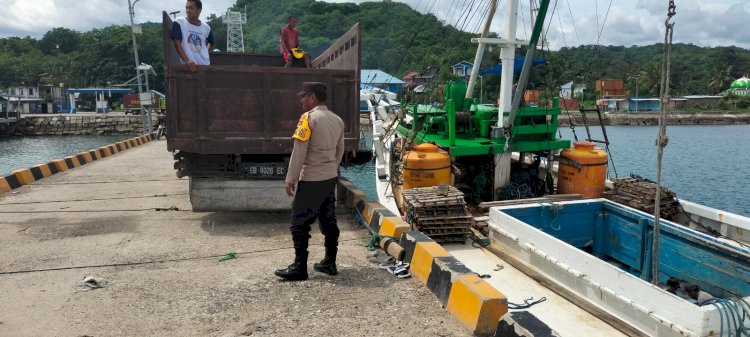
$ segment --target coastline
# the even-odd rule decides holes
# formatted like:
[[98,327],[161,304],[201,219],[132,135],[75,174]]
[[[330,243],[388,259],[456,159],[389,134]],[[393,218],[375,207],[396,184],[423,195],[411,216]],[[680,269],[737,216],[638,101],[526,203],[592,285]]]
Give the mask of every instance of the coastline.
[[[727,125],[750,124],[750,114],[746,113],[670,113],[667,117],[667,125]],[[604,125],[623,126],[655,126],[659,124],[659,113],[609,113],[602,115]],[[558,122],[560,126],[570,126],[570,120],[573,119],[573,125],[580,125],[584,123],[579,113],[571,114],[563,112],[558,118]],[[597,125],[598,121],[595,113],[588,113],[586,122],[590,125]]]
[[[726,113],[670,113],[667,117],[667,125],[737,125],[750,124],[750,113],[734,113],[728,112]],[[601,116],[605,126],[657,126],[659,121],[659,113],[608,113]],[[558,118],[558,122],[559,126],[570,126],[570,120],[573,119],[573,125],[582,125],[583,121],[580,113],[576,112],[567,113],[563,111]],[[363,113],[360,117],[361,130],[371,130],[371,124],[368,116]],[[587,125],[598,125],[598,119],[594,113],[587,114]]]

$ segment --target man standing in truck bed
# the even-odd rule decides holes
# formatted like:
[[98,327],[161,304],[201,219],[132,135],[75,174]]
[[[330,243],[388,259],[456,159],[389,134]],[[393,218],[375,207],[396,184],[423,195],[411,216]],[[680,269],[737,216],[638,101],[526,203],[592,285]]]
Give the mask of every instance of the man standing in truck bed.
[[173,24],[171,36],[178,54],[182,62],[194,73],[197,69],[197,65],[210,65],[209,52],[214,44],[214,38],[210,26],[199,19],[202,8],[202,0],[188,0],[186,3],[186,13],[187,17],[180,17],[175,19]]
[[289,196],[294,196],[292,204],[293,212],[291,230],[295,251],[295,261],[286,268],[274,271],[276,275],[288,280],[304,280],[308,278],[307,269],[308,247],[311,225],[318,218],[321,232],[325,235],[325,258],[319,263],[314,264],[314,270],[331,275],[337,275],[336,260],[339,231],[335,215],[335,187],[338,181],[338,167],[344,152],[344,124],[341,118],[329,110],[326,105],[327,89],[325,83],[315,82],[305,82],[298,95],[305,113],[301,117],[293,137],[294,146],[288,169],[286,180],[286,191]]
[[311,68],[309,57],[307,54],[299,50],[298,30],[296,29],[297,21],[296,17],[290,16],[288,19],[288,23],[281,28],[280,33],[280,49],[285,62],[284,68],[290,67],[295,59],[300,59],[300,53],[302,58],[306,67]]

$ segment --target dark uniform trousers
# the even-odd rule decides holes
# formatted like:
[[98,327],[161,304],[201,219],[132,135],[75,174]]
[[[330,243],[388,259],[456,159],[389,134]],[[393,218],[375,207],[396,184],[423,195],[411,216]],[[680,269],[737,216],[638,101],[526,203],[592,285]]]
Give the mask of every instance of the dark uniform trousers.
[[321,181],[299,181],[292,205],[293,210],[291,230],[295,251],[298,256],[306,258],[310,235],[311,226],[318,218],[321,232],[325,237],[325,246],[327,251],[336,251],[340,232],[337,223],[335,212],[335,187],[339,178],[332,178],[332,179]]

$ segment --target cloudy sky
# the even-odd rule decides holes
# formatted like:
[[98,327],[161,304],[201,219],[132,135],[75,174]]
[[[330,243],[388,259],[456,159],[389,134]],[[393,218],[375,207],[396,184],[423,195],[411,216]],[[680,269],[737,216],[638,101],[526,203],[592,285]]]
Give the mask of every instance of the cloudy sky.
[[[629,45],[646,45],[662,41],[668,0],[553,0],[554,16],[549,18],[548,41],[552,49],[582,44]],[[129,23],[128,0],[0,0],[0,37],[15,36],[41,38],[45,32],[55,27],[64,27],[80,31],[109,26]],[[715,46],[734,45],[750,49],[750,30],[745,29],[745,22],[750,16],[750,0],[676,0],[677,12],[674,38],[675,42],[691,43],[702,46]],[[480,22],[466,20],[458,17],[479,18],[489,0],[401,0],[419,11],[432,13],[445,22],[471,31],[480,27]],[[185,0],[139,0],[135,7],[135,22],[160,21],[161,11],[184,10]],[[204,0],[203,16],[224,13],[236,0]],[[518,35],[522,39],[530,34],[529,1],[521,0]],[[499,32],[502,28],[504,1],[500,0],[501,9],[495,16],[493,31]],[[364,2],[334,0],[332,2]],[[247,14],[252,17],[252,10]]]

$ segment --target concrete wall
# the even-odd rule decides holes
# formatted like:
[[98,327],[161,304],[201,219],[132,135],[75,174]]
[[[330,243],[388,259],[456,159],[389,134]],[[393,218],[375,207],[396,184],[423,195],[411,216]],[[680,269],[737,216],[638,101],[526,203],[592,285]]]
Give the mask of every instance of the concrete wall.
[[[142,116],[119,116],[97,115],[73,115],[71,116],[57,116],[25,117],[15,123],[8,125],[4,130],[0,129],[0,133],[7,136],[56,135],[101,135],[142,133]],[[154,117],[154,124],[156,120]]]
[[[676,114],[670,113],[667,119],[667,125],[721,125],[744,124],[750,124],[750,114]],[[650,113],[629,114],[621,113],[617,114],[611,113],[603,115],[604,125],[658,125],[659,115],[658,111]],[[579,114],[574,115],[564,113],[559,116],[559,126],[566,126],[570,125],[570,116],[574,121],[574,125],[578,126],[582,126],[582,120]],[[598,125],[598,121],[594,112],[587,114],[587,122],[589,126]]]

